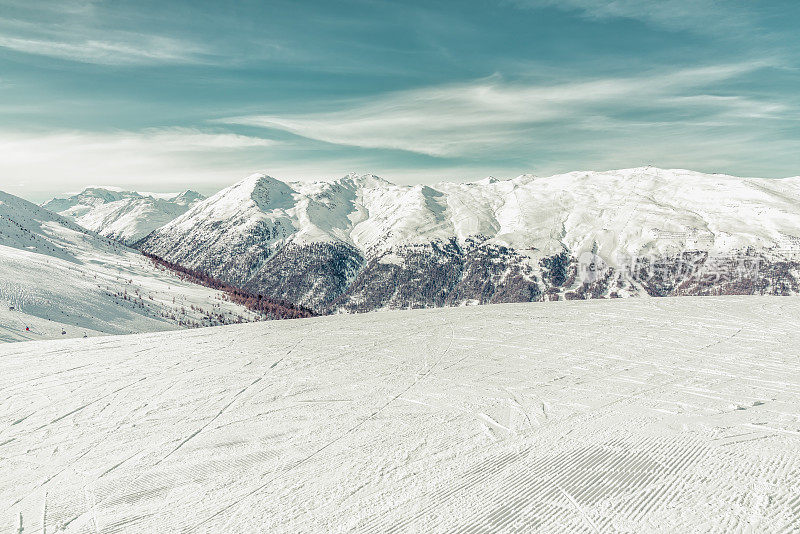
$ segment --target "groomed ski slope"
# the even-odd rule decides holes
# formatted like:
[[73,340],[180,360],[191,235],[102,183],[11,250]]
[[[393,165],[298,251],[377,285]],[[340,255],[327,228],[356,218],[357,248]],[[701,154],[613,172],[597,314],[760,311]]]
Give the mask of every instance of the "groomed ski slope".
[[237,533],[272,532],[793,532],[800,528],[800,299],[767,297],[680,298],[520,304],[337,316],[138,335],[0,345],[0,532],[17,532],[21,514],[25,533],[179,532]]

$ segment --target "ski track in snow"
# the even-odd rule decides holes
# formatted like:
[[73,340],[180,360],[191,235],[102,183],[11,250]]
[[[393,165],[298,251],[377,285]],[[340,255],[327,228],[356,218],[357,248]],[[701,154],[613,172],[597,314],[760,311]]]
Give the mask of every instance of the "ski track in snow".
[[25,533],[231,532],[796,532],[800,527],[800,356],[800,299],[773,297],[676,298],[536,303],[348,315],[137,335],[0,345],[0,532],[17,532],[21,512]]

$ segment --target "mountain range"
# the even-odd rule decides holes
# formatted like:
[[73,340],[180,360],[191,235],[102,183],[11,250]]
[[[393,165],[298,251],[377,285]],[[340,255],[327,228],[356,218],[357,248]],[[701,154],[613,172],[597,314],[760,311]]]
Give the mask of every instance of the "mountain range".
[[43,204],[44,208],[73,220],[85,228],[128,245],[132,244],[141,239],[157,228],[176,218],[205,197],[196,192],[189,190],[176,194],[141,193],[110,187],[90,187],[77,194],[62,198],[55,198]]
[[254,174],[196,204],[137,243],[138,248],[172,262],[206,272],[232,284],[327,312],[505,302],[609,297],[762,293],[797,294],[800,241],[800,178],[760,179],[646,167],[603,172],[576,172],[548,177],[525,175],[506,181],[489,178],[473,183],[444,182],[433,185],[396,185],[370,174],[351,174],[333,181],[288,182],[262,174]]

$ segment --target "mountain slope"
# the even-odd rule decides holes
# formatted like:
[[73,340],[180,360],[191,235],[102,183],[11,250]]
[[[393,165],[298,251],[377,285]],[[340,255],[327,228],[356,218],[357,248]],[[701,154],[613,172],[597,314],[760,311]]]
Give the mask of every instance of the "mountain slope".
[[98,339],[0,345],[3,406],[0,416],[0,532],[15,532],[22,516],[24,532],[160,532],[248,533],[253,532],[792,532],[800,520],[800,421],[800,364],[798,360],[800,299],[765,297],[708,297],[524,304],[350,315]]
[[253,175],[197,205],[144,239],[140,247],[172,261],[203,270],[239,285],[321,309],[369,310],[379,308],[609,296],[735,293],[798,293],[796,254],[800,249],[800,178],[773,180],[702,174],[690,171],[639,168],[605,172],[577,172],[545,178],[524,175],[508,181],[489,179],[467,184],[445,182],[432,186],[397,186],[371,175],[352,175],[330,182],[285,182],[263,175]]
[[116,190],[112,188],[96,188],[87,189],[76,195],[64,199],[56,198],[42,205],[44,208],[70,218],[83,227],[115,240],[130,245],[141,239],[154,230],[181,215],[193,205],[206,198],[191,190],[175,195],[160,195]]
[[136,251],[86,230],[69,220],[17,197],[0,191],[0,342],[91,335],[102,333],[113,334],[176,329],[183,327],[256,320],[261,316],[229,301],[223,293],[185,281],[174,274],[155,265]]

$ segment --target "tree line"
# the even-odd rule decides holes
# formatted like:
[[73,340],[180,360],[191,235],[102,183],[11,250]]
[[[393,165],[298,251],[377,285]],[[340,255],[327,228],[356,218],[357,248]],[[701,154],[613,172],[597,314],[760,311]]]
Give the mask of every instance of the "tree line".
[[197,270],[185,267],[169,261],[148,252],[141,252],[144,256],[151,260],[156,266],[160,266],[173,272],[181,279],[190,281],[209,288],[221,291],[227,296],[229,300],[256,312],[260,313],[271,319],[291,319],[312,317],[318,315],[312,310],[281,299],[275,299],[236,287]]

